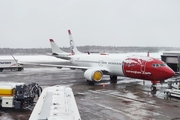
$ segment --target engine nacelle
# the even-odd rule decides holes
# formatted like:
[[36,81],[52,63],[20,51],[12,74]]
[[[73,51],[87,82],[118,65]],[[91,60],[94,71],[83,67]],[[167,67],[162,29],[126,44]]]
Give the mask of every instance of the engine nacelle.
[[102,80],[103,76],[103,74],[101,70],[93,69],[89,69],[84,72],[84,76],[87,80],[92,81],[98,82]]

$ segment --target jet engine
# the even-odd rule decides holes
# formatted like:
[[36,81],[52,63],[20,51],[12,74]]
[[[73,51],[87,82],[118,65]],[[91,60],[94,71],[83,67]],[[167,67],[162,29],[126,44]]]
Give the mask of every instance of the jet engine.
[[89,69],[84,72],[84,76],[87,80],[92,81],[98,82],[102,80],[103,76],[103,74],[101,70],[93,69]]

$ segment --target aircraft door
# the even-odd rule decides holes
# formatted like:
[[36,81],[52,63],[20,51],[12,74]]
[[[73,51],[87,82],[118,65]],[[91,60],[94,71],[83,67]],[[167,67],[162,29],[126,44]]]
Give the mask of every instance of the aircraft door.
[[102,67],[103,65],[103,60],[99,60],[98,65]]
[[146,61],[142,61],[140,66],[141,76],[142,78],[146,77],[146,64],[147,62]]
[[141,65],[140,66],[140,70],[143,74],[146,70],[146,61],[142,61]]

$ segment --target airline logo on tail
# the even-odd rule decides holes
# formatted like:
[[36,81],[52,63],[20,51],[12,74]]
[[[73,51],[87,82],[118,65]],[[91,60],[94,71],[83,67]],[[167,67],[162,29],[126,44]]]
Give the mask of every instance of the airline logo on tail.
[[74,55],[75,53],[73,49],[74,49],[74,44],[73,40],[70,40],[70,44],[71,54]]
[[80,52],[79,52],[73,40],[73,38],[70,30],[68,30],[69,37],[70,43],[71,54],[73,55],[77,54],[75,55],[79,54],[83,54]]
[[71,32],[72,31],[68,30],[69,35],[70,43],[71,54],[74,55],[75,55],[75,49],[74,51],[75,47],[74,42],[73,43]]

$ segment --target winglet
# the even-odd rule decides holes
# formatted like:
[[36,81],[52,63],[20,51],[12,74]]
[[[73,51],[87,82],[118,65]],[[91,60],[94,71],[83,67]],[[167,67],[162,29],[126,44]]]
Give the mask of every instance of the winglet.
[[15,57],[13,55],[12,53],[11,55],[18,66],[18,62],[17,61],[19,60],[15,59]]

